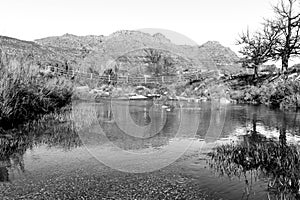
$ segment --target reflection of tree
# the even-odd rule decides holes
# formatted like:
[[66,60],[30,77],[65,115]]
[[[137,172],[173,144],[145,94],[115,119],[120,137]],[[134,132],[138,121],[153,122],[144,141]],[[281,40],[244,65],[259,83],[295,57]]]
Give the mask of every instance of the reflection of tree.
[[[282,128],[284,132],[288,131],[292,133],[297,134],[299,133],[300,123],[300,113],[292,112],[286,112],[278,110],[274,110],[264,106],[258,106],[260,107],[256,107],[257,118],[263,125],[271,128],[275,127]],[[250,109],[254,109],[251,106]]]
[[254,112],[252,121],[253,127],[253,131],[252,129],[253,133],[253,134],[257,134],[257,129],[256,131],[257,123],[257,113],[255,113]]
[[279,140],[281,144],[283,147],[286,146],[286,124],[287,120],[286,117],[286,113],[283,113],[282,127],[280,129],[280,133]]
[[70,121],[61,122],[62,118],[68,118],[69,114],[53,114],[55,115],[50,115],[39,121],[32,122],[32,123],[24,126],[19,129],[12,130],[7,132],[7,135],[3,136],[0,136],[0,181],[9,181],[9,171],[17,170],[19,174],[25,172],[25,166],[23,156],[27,150],[39,145],[43,144],[49,147],[54,147],[63,148],[64,150],[68,150],[76,147],[81,145],[81,141],[76,133],[73,128],[72,122]]
[[1,166],[0,169],[0,182],[8,182],[9,180],[9,175],[8,171],[7,166]]
[[28,137],[24,135],[19,135],[12,138],[10,137],[0,137],[0,168],[1,166],[0,175],[0,181],[9,181],[8,168],[13,168],[19,170],[20,172],[24,172],[25,171],[24,166],[23,156],[27,149],[32,147],[32,143]]
[[[268,129],[273,129],[275,128],[282,132],[282,135],[286,135],[287,132],[294,134],[299,135],[300,127],[300,113],[294,112],[285,112],[278,110],[271,109],[265,106],[241,106],[229,105],[226,109],[226,116],[225,123],[223,128],[222,137],[232,134],[236,128],[248,126],[246,125],[250,122],[253,129],[255,124],[256,128],[260,125]],[[203,110],[205,117],[203,117],[203,123],[207,123],[204,121],[209,121],[212,116],[210,116],[210,110]],[[256,123],[253,125],[253,119]]]

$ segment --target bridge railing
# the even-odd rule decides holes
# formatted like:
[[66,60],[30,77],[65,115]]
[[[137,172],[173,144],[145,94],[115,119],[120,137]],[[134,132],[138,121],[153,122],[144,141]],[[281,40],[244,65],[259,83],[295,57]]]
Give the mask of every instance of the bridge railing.
[[112,82],[134,84],[151,83],[168,84],[178,82],[186,82],[198,80],[207,78],[212,76],[217,73],[215,70],[211,71],[201,72],[202,71],[186,73],[178,75],[158,76],[158,77],[136,76],[116,76],[104,75],[100,75],[96,73],[90,73],[77,70],[71,70],[73,69],[66,70],[62,68],[58,68],[54,67],[54,73],[61,75],[63,75],[69,77],[78,77],[84,79],[88,79],[98,81],[103,81]]

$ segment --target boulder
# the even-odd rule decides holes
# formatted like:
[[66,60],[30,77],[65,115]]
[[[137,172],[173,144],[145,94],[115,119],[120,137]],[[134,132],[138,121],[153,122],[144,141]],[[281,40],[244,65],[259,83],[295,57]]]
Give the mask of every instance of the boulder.
[[231,101],[224,97],[221,97],[220,100],[220,104],[230,104],[231,102]]
[[129,97],[130,100],[144,100],[149,99],[145,96],[141,95],[137,95]]

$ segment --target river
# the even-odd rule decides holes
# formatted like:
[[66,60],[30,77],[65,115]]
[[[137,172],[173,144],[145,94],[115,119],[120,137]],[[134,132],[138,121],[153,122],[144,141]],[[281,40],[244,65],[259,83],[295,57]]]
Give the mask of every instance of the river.
[[300,141],[300,113],[294,112],[285,112],[262,106],[236,105],[230,104],[223,105],[216,102],[204,103],[173,102],[139,101],[114,101],[105,100],[95,103],[73,102],[72,108],[60,117],[46,119],[20,130],[18,136],[1,136],[0,161],[0,199],[7,199],[268,199],[271,195],[267,188],[266,177],[251,179],[251,188],[247,190],[244,177],[230,177],[221,174],[209,166],[207,154],[220,145],[238,142],[253,129],[268,138],[278,139],[281,130],[285,130],[287,142],[297,145]]

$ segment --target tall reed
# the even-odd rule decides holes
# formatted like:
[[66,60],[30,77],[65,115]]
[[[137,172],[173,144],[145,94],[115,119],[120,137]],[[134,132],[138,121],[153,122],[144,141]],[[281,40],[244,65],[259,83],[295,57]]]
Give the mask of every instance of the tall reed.
[[12,128],[29,120],[35,119],[44,114],[52,112],[66,105],[70,102],[73,89],[71,82],[63,77],[55,77],[51,78],[39,75],[38,71],[38,67],[31,64],[25,64],[15,60],[13,60],[0,70],[0,126],[4,129]]

